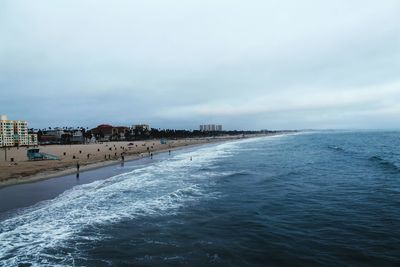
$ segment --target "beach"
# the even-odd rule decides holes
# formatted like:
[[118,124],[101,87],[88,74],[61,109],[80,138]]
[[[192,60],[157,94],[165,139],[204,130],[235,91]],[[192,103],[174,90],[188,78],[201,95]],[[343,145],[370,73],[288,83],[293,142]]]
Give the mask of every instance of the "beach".
[[[61,160],[51,160],[29,161],[27,155],[28,147],[13,147],[7,148],[7,161],[5,161],[5,148],[0,149],[0,187],[16,184],[36,181],[69,174],[76,173],[76,167],[79,162],[81,172],[83,171],[120,163],[122,159],[121,155],[124,155],[125,161],[148,157],[152,154],[184,147],[209,143],[218,142],[243,138],[242,136],[224,136],[215,138],[188,138],[184,139],[170,140],[163,144],[158,140],[108,142],[88,144],[64,145],[49,145],[34,147],[40,149],[40,152],[47,153],[59,157]],[[260,136],[255,135],[250,137]]]

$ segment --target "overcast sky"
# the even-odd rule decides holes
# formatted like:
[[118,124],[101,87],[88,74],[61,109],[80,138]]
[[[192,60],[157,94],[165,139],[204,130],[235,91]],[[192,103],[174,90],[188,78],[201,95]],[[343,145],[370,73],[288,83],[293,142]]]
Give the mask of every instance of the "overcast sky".
[[400,128],[400,0],[337,0],[333,1],[313,0],[245,0],[160,1],[40,0],[35,1],[1,0],[0,5],[0,114],[6,114],[12,119],[27,119],[30,127],[67,126],[95,126],[101,123],[125,126],[146,121],[156,128],[177,128],[196,129],[200,123],[220,123],[229,129],[380,128]]

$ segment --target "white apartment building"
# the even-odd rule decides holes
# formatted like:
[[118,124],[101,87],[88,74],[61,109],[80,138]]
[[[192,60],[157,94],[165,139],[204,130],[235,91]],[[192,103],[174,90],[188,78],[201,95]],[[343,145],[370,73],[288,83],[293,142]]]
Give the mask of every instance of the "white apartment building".
[[200,125],[200,131],[222,131],[222,125],[209,124],[207,125]]
[[0,147],[9,146],[18,146],[37,145],[37,134],[28,134],[28,127],[26,121],[9,120],[6,115],[0,115]]
[[10,120],[7,119],[7,116],[3,115],[0,115],[0,145],[1,147],[6,146],[14,146],[14,122]]

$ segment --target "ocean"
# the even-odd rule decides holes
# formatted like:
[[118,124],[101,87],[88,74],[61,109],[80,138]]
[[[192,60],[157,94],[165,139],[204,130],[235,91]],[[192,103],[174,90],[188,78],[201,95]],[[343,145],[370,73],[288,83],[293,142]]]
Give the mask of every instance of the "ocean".
[[203,146],[165,155],[154,161],[120,167],[118,174],[74,186],[49,198],[27,207],[15,209],[0,219],[0,266],[296,266],[400,266],[400,132],[366,131],[321,131],[241,140]]

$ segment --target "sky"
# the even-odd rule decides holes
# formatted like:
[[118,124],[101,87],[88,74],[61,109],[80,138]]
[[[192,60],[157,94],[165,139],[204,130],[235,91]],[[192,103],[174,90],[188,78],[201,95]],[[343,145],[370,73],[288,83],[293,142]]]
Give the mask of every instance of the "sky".
[[337,0],[333,1],[311,0],[217,0],[190,1],[186,0],[107,1],[97,0],[39,0],[35,1],[1,0],[0,5],[0,114],[7,114],[10,119],[27,120],[30,127],[80,126],[93,127],[99,124],[126,125],[145,123],[157,128],[197,129],[199,124],[221,124],[228,129],[400,129],[400,0]]

